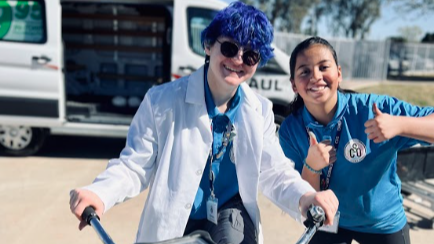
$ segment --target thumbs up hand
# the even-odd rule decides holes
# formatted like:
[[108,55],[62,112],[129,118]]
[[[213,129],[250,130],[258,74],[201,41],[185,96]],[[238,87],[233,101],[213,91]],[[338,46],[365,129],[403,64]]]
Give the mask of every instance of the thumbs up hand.
[[395,120],[395,116],[392,116],[386,113],[381,112],[381,111],[374,102],[372,109],[374,114],[374,118],[369,120],[365,123],[365,132],[368,136],[368,139],[373,140],[376,144],[392,138],[400,134],[400,129],[401,131],[400,124]]
[[310,146],[312,146],[318,144],[315,134],[313,132],[309,131],[309,136]]
[[308,154],[306,159],[306,163],[315,170],[320,170],[335,162],[336,160],[336,151],[331,144],[331,141],[327,140],[322,141],[318,143],[318,142],[314,133],[309,131],[309,135],[310,147],[309,146]]

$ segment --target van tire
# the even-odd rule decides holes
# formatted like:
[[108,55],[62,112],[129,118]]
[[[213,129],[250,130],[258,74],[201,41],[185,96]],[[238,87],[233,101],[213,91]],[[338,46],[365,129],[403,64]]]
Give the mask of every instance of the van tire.
[[49,130],[44,128],[40,128],[23,126],[8,126],[0,125],[0,153],[11,156],[29,156],[34,154],[40,150],[43,145],[48,134]]

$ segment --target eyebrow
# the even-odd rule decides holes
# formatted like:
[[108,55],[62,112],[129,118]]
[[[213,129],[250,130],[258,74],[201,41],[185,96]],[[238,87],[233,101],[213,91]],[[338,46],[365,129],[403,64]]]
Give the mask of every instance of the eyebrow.
[[[333,61],[326,59],[324,59],[319,62],[318,63],[318,64],[322,64],[327,62],[331,62]],[[303,68],[309,65],[305,64],[303,64],[301,65],[295,69],[298,70],[301,68]]]

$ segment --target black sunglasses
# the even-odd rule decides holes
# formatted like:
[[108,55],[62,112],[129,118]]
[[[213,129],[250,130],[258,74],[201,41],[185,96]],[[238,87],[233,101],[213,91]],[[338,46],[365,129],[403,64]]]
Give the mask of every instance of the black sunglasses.
[[[240,48],[237,44],[229,41],[225,41],[221,42],[219,40],[215,40],[221,45],[221,49],[220,50],[222,54],[223,55],[228,58],[232,58],[236,56],[238,53]],[[251,50],[246,50],[248,51],[243,51],[242,59],[244,64],[248,65],[249,66],[253,66],[257,64],[260,60],[260,55],[258,52]]]

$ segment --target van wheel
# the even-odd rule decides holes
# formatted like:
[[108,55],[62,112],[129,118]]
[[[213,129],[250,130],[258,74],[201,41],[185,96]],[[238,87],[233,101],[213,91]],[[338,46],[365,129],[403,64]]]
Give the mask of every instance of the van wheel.
[[42,146],[48,133],[48,129],[39,128],[35,128],[24,126],[12,126],[0,125],[0,151],[4,152],[6,155],[17,156],[27,156],[35,154]]

